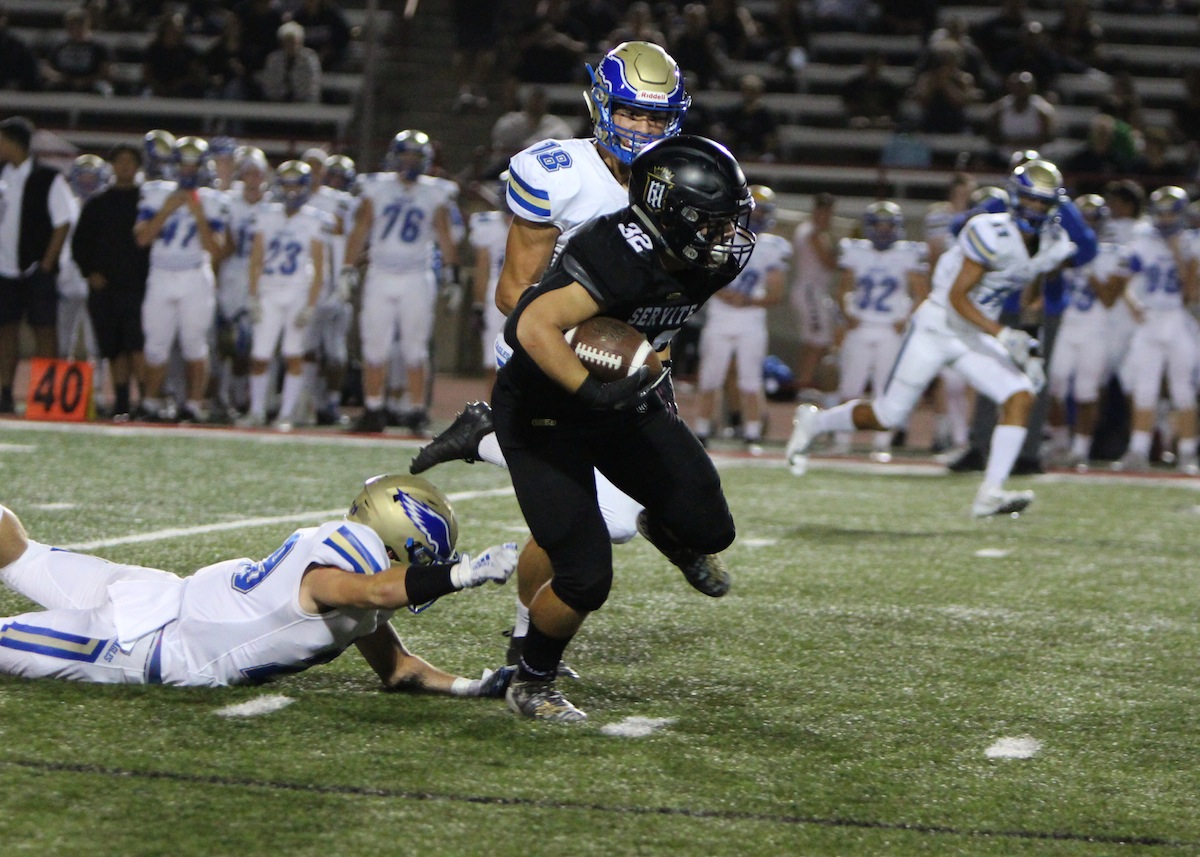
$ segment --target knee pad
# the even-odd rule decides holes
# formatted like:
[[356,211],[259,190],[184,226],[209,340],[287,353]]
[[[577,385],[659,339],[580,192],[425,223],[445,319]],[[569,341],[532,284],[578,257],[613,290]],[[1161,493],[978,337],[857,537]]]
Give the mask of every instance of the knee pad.
[[908,416],[909,412],[891,401],[888,397],[885,396],[870,403],[876,419],[886,430],[894,429],[903,423]]
[[611,588],[613,577],[611,567],[604,572],[596,574],[562,576],[556,573],[551,582],[552,590],[566,605],[579,612],[590,613],[600,609],[606,601]]

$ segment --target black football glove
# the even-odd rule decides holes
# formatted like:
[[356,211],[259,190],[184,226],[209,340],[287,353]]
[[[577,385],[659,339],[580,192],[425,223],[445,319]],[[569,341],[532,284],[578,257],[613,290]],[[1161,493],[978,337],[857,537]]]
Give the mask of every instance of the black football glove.
[[666,369],[655,377],[651,377],[649,366],[642,366],[629,376],[613,382],[602,383],[589,376],[574,394],[586,407],[596,410],[629,410],[637,407],[644,402],[649,394],[656,389],[667,376]]

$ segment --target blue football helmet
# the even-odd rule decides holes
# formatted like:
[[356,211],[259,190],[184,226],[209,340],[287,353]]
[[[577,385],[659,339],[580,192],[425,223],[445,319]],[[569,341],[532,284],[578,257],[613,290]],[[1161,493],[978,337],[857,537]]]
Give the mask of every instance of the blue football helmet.
[[763,185],[753,185],[749,187],[754,203],[754,209],[750,216],[749,228],[756,233],[768,231],[775,225],[776,220],[775,216],[777,209],[776,195],[771,188]]
[[1053,217],[1065,194],[1061,173],[1056,166],[1046,160],[1032,160],[1013,169],[1008,185],[1010,213],[1020,229],[1027,234],[1036,232]]
[[417,130],[405,130],[398,133],[391,142],[384,164],[386,170],[397,172],[407,181],[413,181],[420,175],[428,172],[432,164],[433,154],[433,147],[427,134]]
[[156,129],[145,133],[143,140],[144,163],[143,170],[146,178],[153,180],[166,178],[168,173],[176,142],[176,138],[171,133],[161,129]]
[[881,251],[889,248],[904,236],[904,219],[902,211],[896,203],[886,200],[872,202],[866,209],[863,216],[864,235],[876,249]]
[[368,526],[378,534],[394,559],[400,562],[424,564],[454,560],[458,531],[456,515],[447,497],[435,486],[423,478],[405,475],[380,475],[368,480],[351,505],[345,518]]
[[763,390],[766,397],[773,401],[793,401],[797,395],[795,376],[790,367],[781,359],[774,355],[768,355],[763,362]]
[[275,194],[289,212],[293,212],[299,209],[310,197],[312,190],[312,171],[308,164],[298,160],[289,160],[280,165],[276,171],[275,180]]
[[[628,165],[644,147],[658,140],[678,134],[691,100],[685,91],[682,75],[676,63],[663,48],[648,42],[633,41],[620,44],[606,55],[595,69],[587,66],[593,85],[585,95],[597,144]],[[615,124],[614,115],[622,108],[648,113],[665,123],[661,133],[648,133],[622,129]]]
[[205,184],[207,179],[206,170],[209,147],[204,139],[194,136],[187,136],[176,139],[172,154],[172,164],[179,187],[185,189],[195,189]]
[[331,155],[324,160],[324,184],[336,190],[350,192],[354,184],[356,176],[356,165],[352,159],[343,155]]
[[1188,227],[1187,216],[1190,200],[1185,190],[1176,186],[1163,186],[1150,193],[1148,204],[1148,211],[1158,233],[1164,238],[1173,236]]
[[112,171],[110,165],[101,157],[91,154],[85,154],[76,158],[71,167],[67,177],[68,183],[73,193],[81,202],[85,202],[104,190],[112,179]]

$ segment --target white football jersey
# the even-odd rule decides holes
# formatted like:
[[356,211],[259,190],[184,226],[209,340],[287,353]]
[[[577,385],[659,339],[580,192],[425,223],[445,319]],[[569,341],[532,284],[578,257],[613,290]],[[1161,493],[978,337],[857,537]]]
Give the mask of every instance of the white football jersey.
[[518,217],[536,223],[552,224],[560,230],[556,254],[579,227],[594,218],[620,210],[629,204],[628,190],[614,176],[591,139],[579,138],[562,140],[544,140],[514,155],[509,162],[509,179],[506,200],[511,211]]
[[457,186],[448,180],[421,174],[413,183],[404,183],[395,172],[366,174],[360,178],[361,198],[372,201],[374,218],[369,238],[370,267],[394,273],[407,273],[432,270],[435,258],[436,234],[434,224],[437,211],[447,207],[457,196]]
[[[192,270],[211,263],[211,258],[199,238],[196,220],[187,206],[179,206],[169,217],[151,247],[150,267],[168,270]],[[213,232],[223,232],[228,224],[230,202],[227,194],[208,187],[196,188],[205,217]],[[142,221],[152,219],[178,186],[174,181],[157,180],[144,183],[140,191],[138,218]]]
[[[1184,303],[1180,273],[1174,255],[1167,243],[1156,230],[1143,230],[1135,234],[1129,244],[1129,267],[1132,274],[1128,287],[1146,310],[1156,312],[1183,309]],[[1184,243],[1184,254],[1190,251]]]
[[253,240],[253,222],[257,210],[267,203],[264,198],[253,204],[244,198],[242,182],[235,182],[229,196],[229,230],[233,243],[232,252],[222,263],[220,273],[223,281],[227,275],[225,270],[229,269],[229,276],[245,276],[248,269]]
[[207,566],[185,580],[178,620],[168,631],[175,639],[171,642],[182,647],[193,679],[204,677],[209,685],[254,684],[281,673],[296,672],[333,659],[357,640],[386,623],[394,611],[341,608],[318,614],[306,613],[299,604],[300,584],[305,573],[312,565],[336,567],[357,574],[375,574],[389,568],[391,563],[381,538],[367,526],[345,520],[297,530],[264,560],[234,559]]
[[907,319],[912,309],[912,297],[909,290],[907,277],[910,272],[926,273],[928,269],[928,248],[924,242],[900,240],[883,250],[879,250],[867,239],[844,238],[839,243],[839,268],[851,272],[854,278],[854,288],[845,301],[844,311],[864,324],[894,325]]
[[948,202],[939,202],[931,205],[925,216],[923,233],[926,244],[931,245],[937,244],[944,249],[953,243],[954,237],[951,232],[951,225],[956,217],[962,213],[953,209]]
[[[950,290],[962,267],[964,260],[968,258],[985,267],[986,273],[969,292],[969,298],[986,317],[995,321],[999,316],[1003,305],[1009,296],[1024,289],[1037,276],[1026,264],[1031,258],[1019,228],[1007,212],[976,215],[963,226],[954,245],[939,258],[932,278],[930,300],[954,313],[948,302]],[[1063,231],[1059,224],[1051,222],[1042,228],[1042,242],[1059,239]]]
[[259,282],[261,288],[307,288],[312,284],[313,272],[312,242],[325,242],[334,227],[333,217],[306,205],[290,216],[282,203],[271,202],[263,206],[257,211],[252,228],[256,236],[261,238],[263,245],[263,265]]
[[[753,252],[745,267],[735,280],[721,290],[740,293],[748,298],[758,298],[766,295],[766,282],[768,274],[774,271],[786,271],[792,256],[792,247],[787,239],[774,234],[764,232],[758,234]],[[705,306],[708,324],[734,318],[750,326],[766,324],[767,306],[735,306],[714,296]]]
[[1129,275],[1129,252],[1119,245],[1101,241],[1095,258],[1084,266],[1064,268],[1062,274],[1066,300],[1063,316],[1063,324],[1095,326],[1100,331],[1108,325],[1108,309],[1098,299],[1089,282],[1092,277],[1103,282],[1115,274]]
[[500,273],[505,259],[507,234],[509,221],[504,212],[490,210],[473,213],[469,219],[469,242],[471,247],[477,250],[483,250],[488,253],[489,269],[486,301],[488,306],[494,303],[496,289]]

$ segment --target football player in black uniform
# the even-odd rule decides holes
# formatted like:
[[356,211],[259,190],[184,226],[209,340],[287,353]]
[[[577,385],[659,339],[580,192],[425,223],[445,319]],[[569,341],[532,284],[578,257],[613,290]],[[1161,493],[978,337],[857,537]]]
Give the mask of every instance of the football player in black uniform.
[[[741,169],[727,149],[709,139],[684,135],[653,143],[633,161],[628,207],[597,219],[574,236],[537,286],[527,291],[506,323],[505,336],[515,352],[499,373],[492,400],[497,437],[507,459],[519,502],[534,539],[547,550],[555,576],[537,591],[517,676],[507,696],[509,707],[526,716],[558,723],[587,719],[556,687],[555,674],[564,650],[588,614],[604,605],[612,582],[612,548],[596,497],[593,467],[645,507],[638,529],[677,564],[721,552],[733,542],[735,530],[716,470],[697,438],[657,391],[667,374],[651,377],[647,366],[619,381],[602,383],[591,376],[564,339],[563,332],[594,316],[609,316],[636,327],[660,350],[709,297],[736,277],[753,251],[754,237],[746,226],[754,203]],[[722,563],[715,563],[711,573],[727,576]]]

